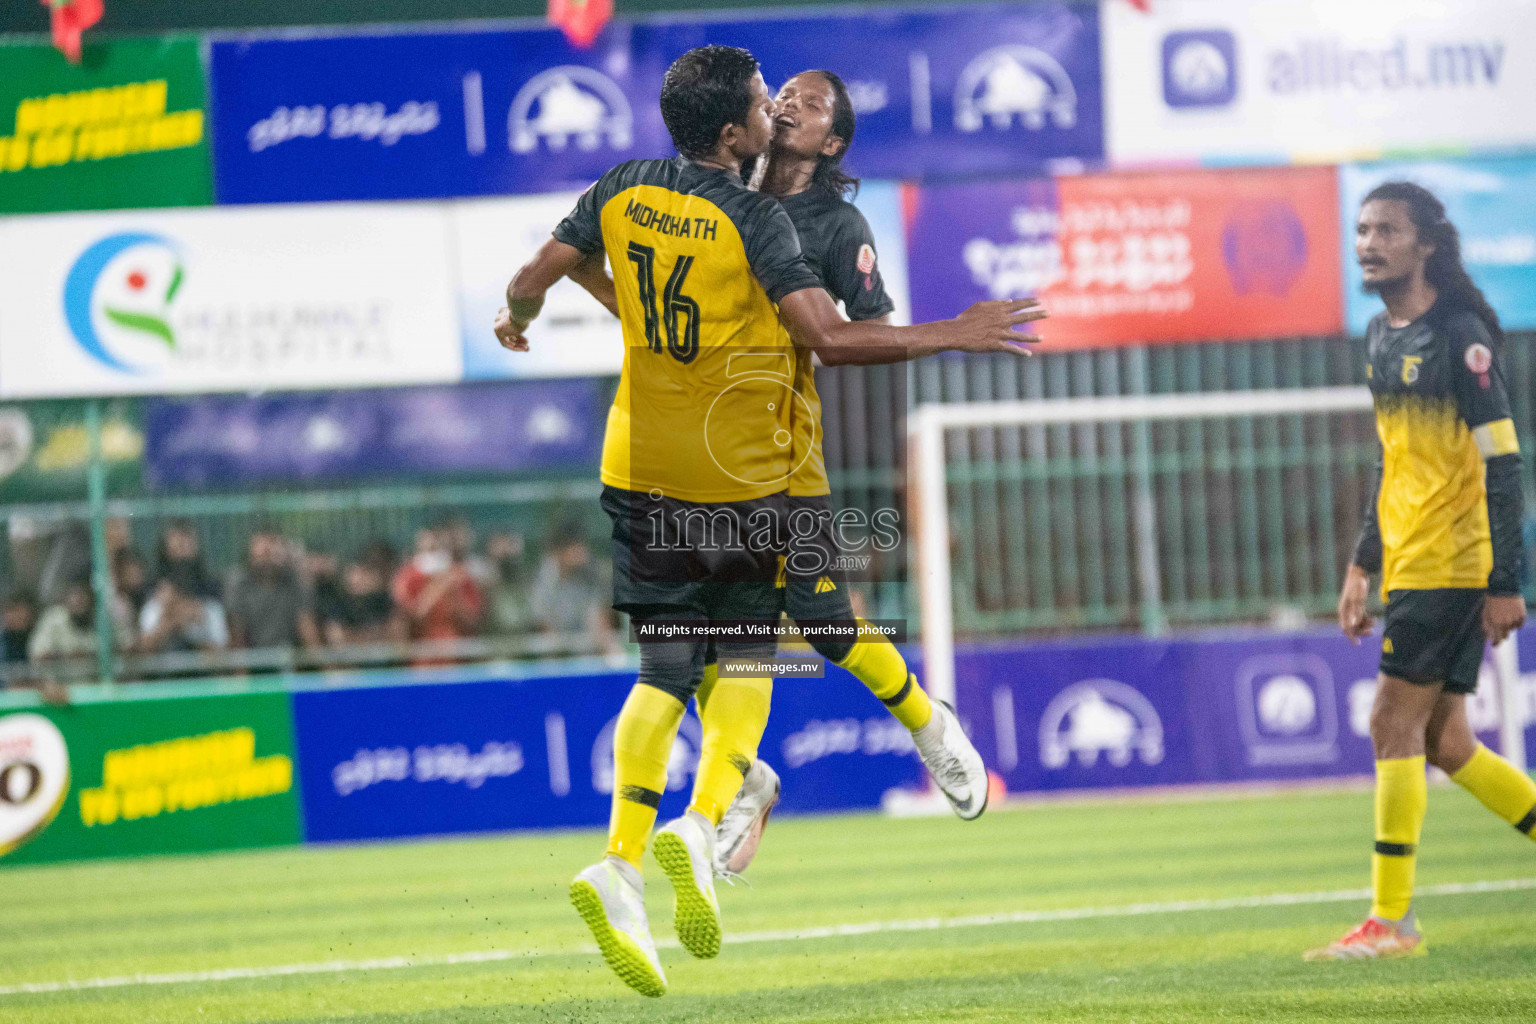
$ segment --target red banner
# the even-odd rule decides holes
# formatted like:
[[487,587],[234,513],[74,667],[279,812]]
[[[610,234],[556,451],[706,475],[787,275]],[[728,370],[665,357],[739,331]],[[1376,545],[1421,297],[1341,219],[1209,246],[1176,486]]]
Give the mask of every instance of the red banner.
[[1038,294],[1052,313],[1038,331],[1052,349],[1337,334],[1343,330],[1336,172],[1332,168],[1210,170],[1071,176],[1054,180],[922,188],[910,223],[914,318],[954,316],[956,301]]

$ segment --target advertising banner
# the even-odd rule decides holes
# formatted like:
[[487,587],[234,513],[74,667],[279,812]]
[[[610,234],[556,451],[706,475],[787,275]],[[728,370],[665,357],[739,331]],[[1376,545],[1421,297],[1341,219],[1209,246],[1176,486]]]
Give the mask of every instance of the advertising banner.
[[864,175],[909,178],[1031,169],[1054,160],[1093,161],[1103,156],[1097,5],[1047,2],[1027,5],[981,5],[787,19],[614,22],[588,51],[574,48],[555,30],[413,33],[297,39],[247,39],[214,43],[211,76],[217,116],[215,150],[217,195],[223,203],[466,196],[580,189],[623,160],[674,155],[657,103],[666,66],[686,50],[709,42],[745,46],[758,56],[771,90],[802,69],[829,68],[845,76],[860,121],[850,167]]
[[287,844],[299,841],[298,792],[288,698],[282,694],[208,697],[107,703],[0,713],[0,864]]
[[[302,769],[306,839],[324,841],[538,827],[599,826],[607,821],[612,790],[613,737],[618,713],[635,677],[631,673],[304,693],[294,696],[295,728]],[[885,789],[917,782],[921,771],[909,735],[857,681],[838,670],[829,670],[827,679],[776,684],[774,713],[760,748],[785,780],[782,810],[795,812],[874,807]],[[683,721],[674,744],[661,811],[662,821],[685,810],[702,742],[702,728],[691,712]]]
[[0,221],[0,249],[24,260],[29,272],[0,279],[0,398],[343,387],[457,381],[461,375],[446,219],[437,207],[332,205],[238,210],[171,211],[19,218]]
[[556,29],[451,32],[227,41],[213,44],[211,79],[217,113],[215,148],[217,192],[221,203],[411,198],[551,191],[585,187],[612,166],[627,159],[673,155],[657,106],[663,68],[653,42],[638,41],[634,27],[614,22],[591,49],[577,49]]
[[1242,4],[1210,0],[1158,0],[1147,13],[1125,3],[1104,4],[1107,128],[1108,155],[1116,162],[1165,161],[1324,162],[1375,157],[1387,153],[1523,147],[1536,143],[1536,107],[1527,100],[1536,93],[1536,4],[1503,0],[1461,0],[1453,5],[1431,0],[1251,0]]
[[1347,165],[1339,171],[1347,324],[1352,335],[1362,335],[1371,317],[1382,309],[1380,298],[1361,292],[1359,267],[1354,260],[1354,228],[1363,198],[1373,188],[1386,181],[1411,181],[1426,187],[1444,203],[1449,218],[1459,231],[1463,262],[1475,283],[1482,289],[1507,329],[1536,329],[1536,159],[1443,160]]
[[[0,405],[0,501],[22,502],[82,499],[86,494],[90,444],[85,422],[85,404],[77,400],[34,402]],[[105,404],[102,414],[102,458],[106,469],[108,491],[117,495],[140,489],[144,442],[139,403],[133,399],[117,399]]]
[[1045,299],[1051,318],[1034,326],[1052,349],[1203,340],[1253,339],[1337,333],[1342,324],[1335,172],[1330,168],[1290,168],[1095,175],[915,188],[909,206],[909,272],[914,285],[913,316],[918,322],[951,317],[976,300],[1037,295]]
[[419,388],[269,395],[152,399],[145,402],[145,474],[150,487],[161,490],[280,481],[326,481],[375,478],[595,470],[601,450],[606,410],[606,389],[595,379],[576,379]]
[[[622,368],[623,346],[619,323],[590,294],[567,278],[551,287],[541,314],[529,333],[530,351],[514,353],[502,348],[490,329],[496,312],[506,304],[506,288],[511,277],[549,238],[555,226],[573,210],[580,192],[563,192],[550,195],[460,201],[449,206],[456,249],[464,375],[467,380],[585,375],[617,375]],[[854,202],[867,218],[880,254],[882,277],[895,305],[894,322],[909,323],[910,307],[906,269],[906,242],[901,210],[901,186],[894,182],[864,182]]]
[[690,48],[708,43],[742,46],[762,60],[764,76],[772,92],[797,72],[825,67],[845,79],[858,118],[856,139],[847,163],[855,173],[879,177],[910,179],[1031,170],[1051,161],[1098,161],[1103,155],[1098,5],[1041,2],[901,9],[787,19],[765,18],[661,25],[663,62],[669,62]]
[[[1356,646],[1332,630],[1297,634],[1166,640],[1118,639],[970,649],[957,658],[958,706],[984,759],[1001,774],[1011,791],[1295,779],[1371,773],[1374,765],[1369,729],[1379,654],[1373,643]],[[1468,702],[1469,719],[1483,741],[1496,746],[1499,710],[1491,663],[1485,663],[1478,691]],[[1536,676],[1526,671],[1521,682],[1528,704],[1536,694]],[[1536,642],[1536,628],[1521,637],[1522,647]]]
[[53,46],[44,43],[0,45],[0,214],[133,207],[204,205],[212,202],[202,67],[197,40],[188,36],[87,44],[80,65],[67,63]]
[[507,304],[506,290],[512,275],[548,241],[554,228],[573,210],[581,192],[563,192],[545,196],[473,200],[452,204],[451,213],[456,248],[464,376],[468,380],[573,375],[618,375],[623,361],[623,342],[619,323],[596,299],[568,278],[562,278],[549,290],[542,312],[529,331],[530,351],[514,353],[502,348],[491,329],[496,312]]

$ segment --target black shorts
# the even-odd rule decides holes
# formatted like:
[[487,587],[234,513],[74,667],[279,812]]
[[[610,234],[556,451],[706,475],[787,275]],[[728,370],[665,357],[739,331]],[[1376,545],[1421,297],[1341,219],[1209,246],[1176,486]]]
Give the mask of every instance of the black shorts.
[[784,610],[787,615],[799,623],[818,621],[852,622],[854,615],[850,602],[848,578],[840,563],[841,550],[833,534],[830,502],[828,496],[788,497],[787,531],[783,580]]
[[665,609],[688,609],[713,620],[772,620],[778,617],[782,601],[776,582],[785,496],[781,493],[741,502],[697,503],[604,486],[600,501],[613,524],[614,609],[633,615],[644,615]]
[[1380,672],[1416,684],[1444,683],[1445,693],[1468,694],[1475,692],[1485,649],[1482,614],[1486,591],[1480,589],[1450,588],[1390,591],[1384,620]]

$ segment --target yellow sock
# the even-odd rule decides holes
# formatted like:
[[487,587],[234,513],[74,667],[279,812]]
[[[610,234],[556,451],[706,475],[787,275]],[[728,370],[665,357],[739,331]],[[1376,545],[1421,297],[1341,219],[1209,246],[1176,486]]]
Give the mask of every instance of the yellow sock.
[[1425,773],[1425,756],[1376,760],[1375,821],[1375,850],[1372,860],[1373,903],[1371,915],[1391,920],[1401,919],[1409,911],[1413,890],[1417,847],[1427,806],[1427,783]]
[[701,721],[718,677],[718,663],[708,663],[704,666],[702,680],[695,694],[695,699]]
[[[851,651],[839,664],[862,682],[890,711],[905,727],[914,732],[928,724],[932,713],[930,700],[908,668],[900,653],[890,641],[881,635],[862,633]],[[859,618],[860,627],[866,625],[865,620]]]
[[1536,783],[1525,773],[1480,743],[1468,762],[1451,777],[1452,781],[1463,787],[1493,812],[1511,824],[1523,834],[1536,840]]
[[676,698],[652,686],[636,683],[622,708],[615,730],[614,743],[615,770],[607,854],[625,859],[639,869],[643,851],[654,824],[667,777],[667,766],[676,732],[685,708]]
[[690,808],[718,825],[740,788],[745,774],[754,760],[769,715],[772,685],[771,678],[727,678],[715,678],[710,693],[700,707],[703,736],[702,749]]

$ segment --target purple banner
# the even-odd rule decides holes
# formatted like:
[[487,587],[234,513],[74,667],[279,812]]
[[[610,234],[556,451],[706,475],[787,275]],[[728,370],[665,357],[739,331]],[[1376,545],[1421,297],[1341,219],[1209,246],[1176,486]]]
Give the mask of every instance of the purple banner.
[[[1372,773],[1369,715],[1375,691],[1378,653],[1370,642],[1357,647],[1334,631],[1311,633],[1165,640],[1119,639],[962,650],[957,659],[957,704],[983,757],[1013,791],[1047,790],[1296,779]],[[1469,719],[1486,743],[1497,745],[1498,693],[1488,661],[1477,693],[1468,702]],[[1524,645],[1536,661],[1536,629],[1525,630]],[[1528,705],[1533,692],[1524,676],[1520,688]]]
[[145,402],[145,476],[151,487],[163,489],[295,480],[304,481],[583,470],[596,467],[603,437],[605,387],[601,381],[583,378],[437,387],[152,400]]
[[[613,785],[613,738],[618,713],[635,678],[633,672],[296,693],[293,706],[306,839],[324,841],[542,827],[597,826],[607,821]],[[917,784],[922,774],[909,733],[856,680],[836,668],[823,680],[781,680],[775,689],[773,714],[759,749],[784,780],[782,810],[793,813],[875,807],[886,789]],[[663,821],[685,810],[702,743],[702,726],[691,711],[682,721],[671,754],[661,812]]]
[[662,34],[662,62],[670,61],[690,47],[711,43],[742,46],[760,58],[769,87],[776,90],[790,76],[809,69],[829,68],[845,80],[858,118],[857,137],[847,162],[857,174],[910,180],[1025,170],[1056,160],[1097,162],[1103,158],[1103,140],[1098,6],[1044,2],[864,12],[797,19],[762,19],[669,25]]
[[1098,9],[1094,4],[1043,2],[878,10],[849,14],[733,20],[612,21],[589,50],[572,47],[557,30],[404,32],[381,35],[328,35],[303,39],[245,37],[213,43],[211,67],[216,197],[223,204],[537,193],[584,187],[617,162],[674,154],[657,104],[664,70],[683,51],[708,43],[746,46],[760,59],[771,90],[799,71],[827,67],[845,78],[859,121],[849,166],[865,175],[909,179],[1026,170],[1056,160],[1099,162],[1104,152]]

